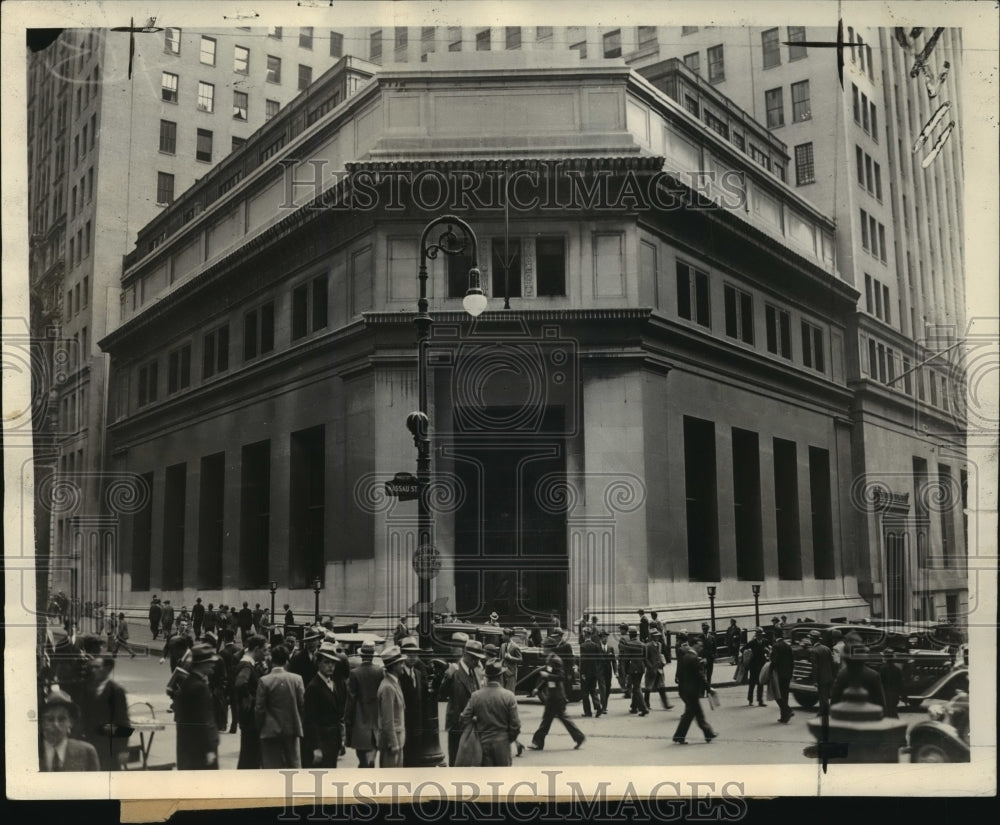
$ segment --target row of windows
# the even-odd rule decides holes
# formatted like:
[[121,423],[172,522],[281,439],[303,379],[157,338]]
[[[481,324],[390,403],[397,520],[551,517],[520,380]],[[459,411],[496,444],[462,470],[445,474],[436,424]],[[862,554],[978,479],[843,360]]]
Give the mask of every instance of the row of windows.
[[[763,58],[763,68],[768,69],[781,65],[780,41],[778,28],[772,28],[761,33]],[[795,27],[787,26],[788,54],[789,62],[807,57],[807,47],[798,44],[806,41],[805,28],[800,26]]]
[[873,101],[869,101],[866,94],[859,91],[856,85],[852,83],[852,96],[853,116],[855,123],[861,125],[866,134],[870,135],[877,144],[878,141],[878,124],[877,107]]
[[856,157],[857,177],[859,185],[881,202],[882,198],[882,188],[881,171],[879,163],[873,160],[871,156],[860,147],[856,145]]
[[[707,55],[708,79],[710,83],[717,83],[725,80],[724,51],[723,44],[708,48]],[[701,57],[700,52],[694,52],[683,56],[683,61],[686,67],[696,74],[701,74]]]
[[59,419],[59,430],[66,434],[79,432],[88,426],[89,420],[87,401],[87,387],[83,386],[78,392],[73,392],[64,396],[60,402]]
[[875,257],[883,261],[887,261],[887,251],[885,229],[884,225],[876,220],[874,216],[867,213],[864,209],[860,209],[862,248],[870,252]]
[[889,324],[893,323],[890,304],[890,295],[888,286],[865,272],[866,311]]
[[[811,108],[809,80],[791,83],[792,115],[792,122],[797,123],[811,119]],[[773,128],[782,127],[785,123],[785,115],[783,91],[782,86],[777,88],[765,91],[765,104],[767,128]]]
[[97,90],[100,79],[100,67],[98,63],[94,68],[92,72],[86,77],[75,81],[77,85],[76,94],[76,114],[77,118],[81,117],[84,111],[89,105],[91,98],[97,96]]
[[[199,47],[200,62],[212,66],[216,65],[217,40],[202,34]],[[164,51],[169,54],[179,55],[181,50],[181,28],[167,28],[165,32]],[[246,73],[249,57],[249,48],[235,45],[234,71]],[[330,56],[340,58],[343,54],[343,34],[331,30],[330,37]],[[299,47],[313,49],[314,32],[313,27],[301,27],[299,31]],[[277,39],[282,39],[282,27],[270,27],[267,35]]]
[[874,81],[874,63],[872,50],[870,45],[866,45],[859,34],[856,38],[853,27],[848,27],[848,41],[851,45],[849,49],[852,62],[859,63],[862,71],[867,73],[870,79]]
[[93,198],[94,171],[92,166],[85,176],[81,176],[79,184],[72,187],[71,194],[71,219],[76,217],[78,211],[82,212],[85,203],[91,202]]
[[890,386],[912,397],[915,385],[918,399],[946,412],[951,412],[952,404],[947,376],[935,370],[922,367],[915,369],[911,359],[893,348],[869,336],[862,336],[862,346],[867,348],[867,357],[862,363],[862,369],[871,379]]
[[[199,111],[213,113],[215,102],[215,85],[205,81],[198,81],[197,94],[197,107]],[[179,91],[179,76],[169,72],[163,72],[161,78],[161,99],[167,102],[178,103]],[[233,118],[244,121],[248,120],[248,93],[233,90]],[[298,65],[298,89],[303,90],[312,83],[312,66]],[[271,57],[268,57],[268,82],[280,83],[280,59],[272,58],[277,62],[272,68]],[[276,101],[267,100],[267,119],[273,116],[280,104]],[[274,111],[270,111],[273,103]]]
[[[678,316],[708,329],[712,328],[710,300],[710,278],[707,272],[678,261],[676,265],[676,280]],[[731,284],[724,284],[725,335],[751,346],[756,344],[754,321],[754,299],[751,294]],[[765,302],[766,347],[768,352],[792,360],[791,316],[789,312]],[[803,320],[800,324],[802,360],[804,366],[825,373],[825,352],[823,330]]]
[[69,321],[89,305],[89,276],[85,276],[80,283],[78,283],[71,289],[67,290],[64,310],[65,314],[65,319]]
[[77,231],[75,239],[72,236],[69,241],[69,248],[67,265],[69,270],[78,265],[85,259],[89,257],[93,238],[92,221],[87,221],[85,226]]
[[[89,123],[83,126],[81,132],[74,137],[74,144],[73,165],[74,169],[78,166],[81,160],[85,158],[88,152],[94,149],[96,141],[96,112],[90,116]],[[61,159],[62,155],[60,150],[58,167],[62,166]]]

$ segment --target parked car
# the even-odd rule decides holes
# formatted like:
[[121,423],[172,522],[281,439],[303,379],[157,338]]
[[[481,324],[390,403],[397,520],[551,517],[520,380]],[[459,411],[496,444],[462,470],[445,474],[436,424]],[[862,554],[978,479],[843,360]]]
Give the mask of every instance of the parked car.
[[969,694],[959,690],[946,703],[934,703],[929,706],[927,717],[911,725],[907,732],[907,747],[911,762],[970,762],[970,752]]
[[959,693],[969,693],[969,687],[968,664],[959,664],[941,677],[922,692],[911,694],[906,697],[907,704],[914,708],[922,708],[926,709],[932,704],[951,700]]
[[947,652],[938,650],[910,650],[907,643],[908,636],[901,628],[856,624],[798,623],[785,628],[785,634],[792,644],[794,662],[790,693],[802,708],[812,708],[818,701],[818,690],[815,681],[809,647],[801,644],[811,630],[820,630],[825,644],[831,644],[832,631],[837,630],[844,636],[853,631],[870,651],[862,656],[874,668],[882,662],[882,652],[890,648],[894,654],[894,662],[902,669],[904,693],[900,700],[909,703],[912,697],[920,696],[932,685],[948,673],[954,665],[954,656]]

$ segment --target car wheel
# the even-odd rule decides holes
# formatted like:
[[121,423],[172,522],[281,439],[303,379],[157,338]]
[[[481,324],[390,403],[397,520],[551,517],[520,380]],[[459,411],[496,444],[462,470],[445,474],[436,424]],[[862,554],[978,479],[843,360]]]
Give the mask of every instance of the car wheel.
[[937,743],[924,743],[915,748],[913,762],[924,763],[947,763],[953,761],[947,750]]
[[818,703],[818,695],[809,693],[797,692],[792,692],[792,695],[800,707],[807,709],[811,708]]

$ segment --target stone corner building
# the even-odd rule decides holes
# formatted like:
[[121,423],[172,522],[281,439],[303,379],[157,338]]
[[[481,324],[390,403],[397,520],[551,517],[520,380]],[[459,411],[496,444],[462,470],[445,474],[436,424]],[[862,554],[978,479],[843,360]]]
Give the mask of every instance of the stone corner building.
[[107,469],[144,476],[152,495],[120,531],[120,601],[139,606],[154,592],[181,602],[265,602],[272,579],[297,613],[312,613],[314,579],[322,580],[321,611],[382,627],[413,609],[418,593],[412,564],[417,505],[385,497],[383,482],[415,467],[415,450],[404,420],[417,406],[416,308],[421,231],[430,220],[452,211],[474,227],[489,311],[474,322],[461,311],[470,259],[463,255],[428,259],[432,333],[428,345],[435,537],[443,566],[433,585],[438,606],[472,617],[497,611],[519,624],[555,611],[566,621],[589,609],[610,625],[652,606],[675,628],[707,617],[706,583],[718,583],[717,616],[753,617],[752,583],[763,583],[761,612],[822,618],[883,612],[882,506],[857,488],[873,449],[865,428],[906,421],[906,405],[858,380],[858,291],[839,275],[835,224],[772,171],[789,163],[788,146],[707,84],[696,93],[739,122],[742,132],[773,164],[758,162],[624,64],[491,55],[463,63],[384,70],[348,96],[351,63],[340,63],[142,230],[122,272],[122,322],[99,343],[110,356]]

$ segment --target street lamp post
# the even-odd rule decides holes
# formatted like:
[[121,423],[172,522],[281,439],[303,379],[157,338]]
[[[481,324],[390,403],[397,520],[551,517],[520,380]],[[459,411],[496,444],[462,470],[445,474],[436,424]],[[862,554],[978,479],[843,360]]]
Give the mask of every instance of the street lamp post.
[[271,608],[270,615],[270,622],[271,632],[273,635],[273,629],[276,623],[275,612],[275,597],[278,586],[277,582],[272,580],[270,583]]
[[760,627],[759,603],[759,599],[761,588],[761,584],[753,584],[752,587],[755,603],[755,627]]
[[716,595],[717,589],[715,585],[709,585],[707,588],[707,592],[710,602],[710,622],[711,628],[713,635],[716,631],[716,624],[714,603]]
[[319,609],[319,595],[322,589],[322,583],[320,578],[317,576],[313,583],[313,587],[315,599],[314,608],[314,623],[318,625],[320,612]]
[[[417,519],[417,545],[414,568],[418,578],[418,612],[420,645],[428,661],[433,656],[432,635],[432,597],[431,582],[437,572],[437,552],[433,544],[433,526],[428,495],[431,472],[430,443],[430,422],[428,416],[428,394],[425,350],[433,320],[428,312],[427,287],[427,261],[438,257],[439,252],[449,256],[459,255],[469,249],[471,260],[468,289],[462,305],[469,315],[476,317],[486,309],[487,301],[481,289],[476,236],[467,222],[452,215],[445,215],[433,220],[425,226],[420,239],[419,296],[416,315],[418,371],[418,410],[409,414],[406,423],[417,449],[418,514]],[[423,716],[424,726],[420,759],[422,766],[435,766],[444,762],[444,755],[440,747],[437,697],[430,691],[424,693]],[[444,227],[435,241],[431,240],[431,234],[437,227]]]

